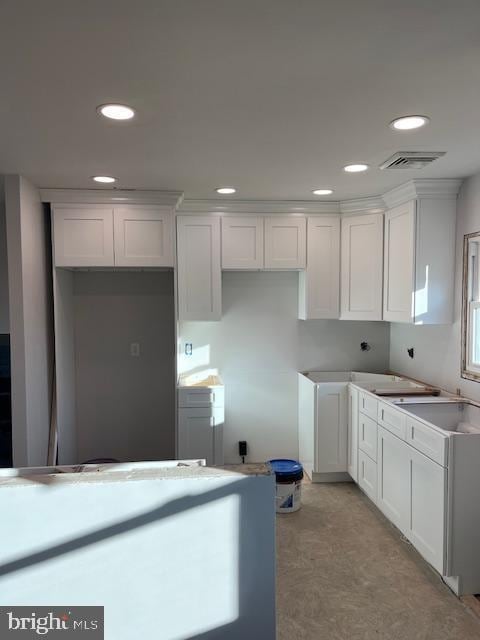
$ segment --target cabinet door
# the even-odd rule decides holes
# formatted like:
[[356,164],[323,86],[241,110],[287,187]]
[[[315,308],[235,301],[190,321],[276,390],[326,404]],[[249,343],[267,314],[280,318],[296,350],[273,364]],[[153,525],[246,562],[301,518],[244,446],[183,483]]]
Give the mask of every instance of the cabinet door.
[[358,452],[358,484],[372,501],[376,504],[377,500],[377,464],[366,454],[360,450]]
[[246,217],[224,217],[221,224],[222,230],[222,269],[262,269],[264,264],[264,220],[260,217]]
[[151,207],[123,207],[114,209],[115,266],[150,267],[174,267],[173,211]]
[[384,321],[412,323],[414,314],[413,304],[414,288],[416,215],[415,202],[412,201],[388,211],[385,216],[385,247],[384,270]]
[[178,241],[177,248],[178,270],[178,307],[180,320],[221,320],[221,275],[220,252],[220,219],[215,217],[191,216],[179,216],[177,220],[177,227]]
[[270,269],[304,269],[306,265],[306,218],[298,217],[276,216],[265,219],[265,268]]
[[409,480],[411,501],[408,528],[406,534],[408,538],[426,560],[438,571],[443,574],[446,566],[445,559],[446,555],[445,534],[446,525],[445,520],[447,495],[446,488],[447,470],[425,456],[409,447],[410,476]]
[[358,420],[359,416],[358,409],[358,391],[355,389],[349,386],[348,393],[348,427],[347,438],[348,442],[347,447],[347,468],[348,472],[354,481],[358,483]]
[[342,219],[341,238],[341,318],[352,320],[382,320],[383,258],[383,214],[369,214]]
[[114,267],[113,222],[113,211],[111,207],[91,206],[80,207],[54,206],[53,214],[54,263],[58,267]]
[[208,465],[214,464],[215,450],[215,424],[214,409],[204,409],[194,408],[190,409],[180,408],[178,411],[178,448],[177,457],[180,459],[194,459],[199,458],[206,459]]
[[340,267],[340,222],[338,216],[327,216],[323,217],[309,217],[307,224],[307,269],[300,274],[299,299],[299,318],[304,319],[326,319],[339,317],[339,289]]
[[378,447],[377,466],[378,480],[377,505],[387,517],[406,535],[409,522],[410,502],[409,481],[409,445],[379,426],[378,431]]
[[358,418],[358,447],[369,456],[373,461],[377,461],[377,433],[378,431],[377,422],[371,418],[360,412]]
[[316,458],[314,471],[318,473],[335,472],[347,472],[347,395],[348,383],[323,383],[318,385],[317,390],[316,431]]

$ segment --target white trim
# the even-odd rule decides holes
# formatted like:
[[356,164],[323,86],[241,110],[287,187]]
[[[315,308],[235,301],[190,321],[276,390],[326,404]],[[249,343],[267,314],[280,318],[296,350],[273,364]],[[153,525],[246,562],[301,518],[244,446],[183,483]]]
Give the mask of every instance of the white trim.
[[477,375],[480,374],[480,363],[475,363],[472,358],[473,354],[473,346],[476,338],[475,333],[475,326],[473,320],[473,315],[474,311],[478,311],[480,308],[480,301],[470,301],[468,304],[467,331],[467,349],[466,368],[467,372],[473,373]]
[[259,214],[295,214],[299,215],[318,214],[331,214],[339,213],[340,209],[338,201],[329,202],[307,201],[297,201],[241,200],[228,200],[223,201],[219,199],[206,200],[198,199],[184,199],[179,208],[179,213],[183,214],[187,213],[212,213],[220,215],[245,213],[258,215]]
[[254,215],[287,214],[303,216],[314,215],[330,215],[339,214],[350,215],[359,213],[379,213],[414,199],[421,198],[441,198],[456,199],[462,179],[415,179],[407,182],[386,192],[383,196],[376,196],[339,201],[295,200],[231,200],[215,199],[184,199],[184,195],[181,191],[101,189],[40,189],[42,202],[69,204],[146,204],[170,206],[185,215],[204,213],[220,215],[250,214]]
[[419,198],[437,198],[456,199],[459,190],[462,183],[462,179],[415,179],[407,182],[384,193],[383,199],[388,209],[393,208],[411,200]]
[[341,201],[339,204],[341,213],[346,215],[372,213],[383,213],[386,208],[384,200],[381,196],[376,196],[370,197]]
[[164,205],[174,209],[179,206],[183,199],[183,192],[177,191],[145,190],[95,189],[53,189],[45,188],[40,190],[40,195],[42,202],[61,204],[138,204]]

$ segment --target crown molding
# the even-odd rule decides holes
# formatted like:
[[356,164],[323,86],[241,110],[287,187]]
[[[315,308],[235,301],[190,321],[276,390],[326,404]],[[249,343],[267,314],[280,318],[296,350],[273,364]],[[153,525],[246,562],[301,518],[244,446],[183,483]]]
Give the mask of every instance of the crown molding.
[[39,190],[42,202],[67,204],[146,204],[164,206],[175,208],[182,202],[184,192],[176,191],[149,190],[147,191],[139,190],[103,189],[54,189],[44,188]]
[[438,198],[455,199],[462,183],[462,179],[415,179],[407,182],[386,192],[383,196],[377,196],[340,201],[292,200],[231,200],[209,199],[185,199],[182,191],[101,189],[40,189],[41,201],[60,204],[146,204],[176,208],[179,213],[186,214],[210,213],[219,215],[252,214],[328,215],[337,214],[351,215],[365,213],[380,213],[387,209],[417,198]]
[[414,179],[390,190],[383,195],[383,199],[388,208],[403,204],[408,201],[418,198],[456,199],[459,190],[462,183],[462,179]]
[[211,200],[195,199],[184,199],[178,209],[178,213],[192,213],[235,214],[295,214],[299,215],[314,214],[338,214],[340,211],[339,202],[335,201],[331,202],[305,201],[279,201],[257,200],[232,200],[224,201],[216,199]]
[[373,196],[375,197],[370,197],[348,200],[340,202],[340,213],[347,215],[369,213],[383,213],[386,208],[384,200],[381,196]]

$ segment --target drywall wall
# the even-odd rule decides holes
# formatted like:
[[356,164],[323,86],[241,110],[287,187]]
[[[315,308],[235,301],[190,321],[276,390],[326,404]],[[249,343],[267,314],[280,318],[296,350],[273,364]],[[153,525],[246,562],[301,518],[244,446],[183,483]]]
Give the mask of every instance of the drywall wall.
[[4,202],[0,199],[0,334],[9,334],[9,305],[8,282],[7,242],[6,235],[6,224],[5,207]]
[[11,354],[13,466],[33,466],[46,464],[52,399],[53,335],[52,291],[49,216],[45,213],[37,188],[21,176],[12,175],[5,178],[5,195],[8,262]]
[[[79,461],[102,457],[111,457],[121,460],[161,460],[175,457],[175,325],[173,272],[123,272],[78,272],[74,272],[75,379],[77,447]],[[139,356],[131,356],[131,344],[139,344]]]
[[[391,325],[390,338],[390,368],[395,371],[439,386],[454,393],[458,387],[463,394],[480,401],[480,384],[461,378],[461,321],[462,287],[463,235],[480,230],[480,173],[464,181],[459,193],[457,207],[455,294],[454,324],[450,325],[428,326],[412,326],[395,323]],[[407,351],[408,347],[414,347],[415,352],[414,360],[409,357]]]
[[[179,372],[218,368],[226,387],[225,405],[226,409],[224,437],[225,463],[238,462],[238,440],[247,440],[249,447],[249,460],[260,461],[276,457],[298,457],[297,371],[312,369],[326,370],[359,369],[368,371],[385,370],[388,366],[388,325],[380,322],[347,322],[335,320],[298,321],[298,272],[222,272],[223,313],[221,322],[197,322],[179,323],[180,355]],[[193,343],[193,355],[189,357],[183,355],[185,342]],[[365,340],[371,344],[371,351],[360,351],[360,342]]]
[[0,606],[100,605],[105,608],[105,640],[131,640],[135,638],[170,640],[214,640],[275,639],[275,547],[274,478],[270,475],[245,475],[232,471],[200,469],[196,472],[183,468],[155,475],[148,472],[113,472],[110,482],[101,471],[87,479],[81,474],[11,480],[0,485],[0,498],[3,512],[9,515],[2,520],[2,544],[0,548]]

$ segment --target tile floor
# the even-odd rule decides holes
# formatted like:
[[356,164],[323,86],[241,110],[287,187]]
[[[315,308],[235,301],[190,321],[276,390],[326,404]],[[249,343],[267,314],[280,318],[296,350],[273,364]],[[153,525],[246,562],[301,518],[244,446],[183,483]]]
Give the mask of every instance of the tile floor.
[[480,640],[480,620],[454,596],[437,575],[376,509],[354,484],[305,484],[303,488],[303,507],[298,513],[277,516],[277,584],[278,640]]

